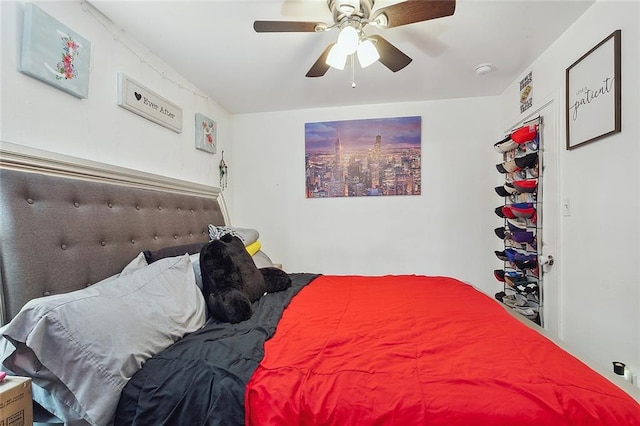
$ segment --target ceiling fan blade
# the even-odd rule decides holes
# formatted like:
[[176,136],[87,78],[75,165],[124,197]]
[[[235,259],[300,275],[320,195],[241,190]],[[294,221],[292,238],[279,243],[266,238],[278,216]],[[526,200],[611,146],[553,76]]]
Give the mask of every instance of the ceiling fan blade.
[[380,56],[379,61],[393,72],[396,72],[402,69],[412,62],[412,59],[397,48],[385,39],[379,35],[372,35],[368,37],[375,40],[375,46]]
[[316,32],[316,27],[320,24],[316,22],[307,22],[285,21],[255,21],[253,26],[255,31],[259,33],[272,32]]
[[327,47],[316,61],[309,70],[306,75],[306,77],[319,77],[324,76],[330,67],[326,62],[326,60],[330,50],[336,43],[332,43]]
[[371,19],[372,22],[382,15],[386,16],[386,25],[380,27],[391,28],[453,15],[455,10],[456,4],[455,0],[411,0],[394,4],[377,10]]

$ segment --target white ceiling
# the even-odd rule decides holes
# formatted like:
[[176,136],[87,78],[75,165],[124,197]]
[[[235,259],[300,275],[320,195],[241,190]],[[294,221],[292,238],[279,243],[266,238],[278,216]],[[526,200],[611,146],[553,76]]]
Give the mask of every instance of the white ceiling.
[[[500,0],[458,0],[454,16],[383,30],[367,25],[366,34],[380,34],[413,59],[412,63],[395,74],[378,62],[365,69],[355,65],[356,88],[351,88],[351,70],[347,67],[343,72],[331,68],[324,77],[306,78],[305,74],[328,44],[336,40],[337,30],[320,33],[256,33],[253,29],[253,20],[289,20],[333,23],[326,0],[283,0],[133,1],[91,0],[92,4],[128,34],[140,42],[231,113],[243,113],[394,102],[403,102],[499,95],[510,84],[526,72],[528,66],[592,4],[594,0],[534,0],[522,1]],[[478,63],[491,62],[496,71],[482,76],[475,75],[474,68]],[[399,1],[377,0],[373,10]]]

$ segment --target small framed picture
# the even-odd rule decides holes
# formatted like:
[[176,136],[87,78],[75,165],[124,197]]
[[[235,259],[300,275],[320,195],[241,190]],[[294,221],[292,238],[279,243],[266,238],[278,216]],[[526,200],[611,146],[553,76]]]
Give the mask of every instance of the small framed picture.
[[217,142],[217,125],[215,121],[199,113],[195,113],[195,145],[197,149],[205,151],[212,154],[216,154]]

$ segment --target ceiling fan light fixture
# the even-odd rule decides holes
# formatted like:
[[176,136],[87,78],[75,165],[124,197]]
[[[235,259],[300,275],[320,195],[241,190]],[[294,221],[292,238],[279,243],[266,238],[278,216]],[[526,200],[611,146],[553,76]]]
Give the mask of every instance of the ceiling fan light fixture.
[[326,64],[333,68],[340,70],[344,69],[348,55],[339,43],[336,43],[329,51],[326,60]]
[[378,28],[386,28],[388,24],[388,19],[386,14],[383,13],[379,15],[370,23],[374,26]]
[[360,65],[362,68],[366,68],[380,59],[379,53],[374,45],[371,40],[365,38],[359,45],[357,49],[357,54]]
[[357,50],[359,42],[359,37],[358,30],[351,25],[347,25],[342,28],[338,36],[337,41],[337,45],[340,45],[347,55],[354,53]]

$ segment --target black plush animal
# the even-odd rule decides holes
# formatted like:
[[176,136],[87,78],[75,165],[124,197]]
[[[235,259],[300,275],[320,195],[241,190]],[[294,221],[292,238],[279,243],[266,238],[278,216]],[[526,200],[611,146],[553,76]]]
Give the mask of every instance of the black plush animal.
[[243,242],[237,237],[227,233],[219,239],[212,241],[204,246],[200,253],[200,265],[203,282],[203,291],[206,298],[210,314],[222,321],[236,323],[250,318],[252,314],[252,303],[256,301],[266,293],[280,291],[290,287],[291,283],[290,277],[282,270],[270,267],[258,269],[246,249]]

